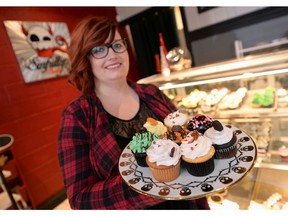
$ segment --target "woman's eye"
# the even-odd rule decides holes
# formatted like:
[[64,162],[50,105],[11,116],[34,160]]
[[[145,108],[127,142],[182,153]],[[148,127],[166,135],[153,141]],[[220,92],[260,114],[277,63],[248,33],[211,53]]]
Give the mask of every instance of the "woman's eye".
[[114,43],[113,46],[114,48],[118,49],[123,47],[123,44],[120,42],[116,43]]
[[104,52],[105,48],[106,47],[97,47],[93,48],[92,52],[95,53],[99,53]]

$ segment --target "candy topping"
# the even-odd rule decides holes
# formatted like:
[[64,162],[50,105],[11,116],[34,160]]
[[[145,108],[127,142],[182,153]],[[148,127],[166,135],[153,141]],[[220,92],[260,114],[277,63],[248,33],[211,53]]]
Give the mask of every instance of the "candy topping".
[[216,120],[212,122],[214,129],[218,131],[222,131],[223,129],[223,125],[217,120]]

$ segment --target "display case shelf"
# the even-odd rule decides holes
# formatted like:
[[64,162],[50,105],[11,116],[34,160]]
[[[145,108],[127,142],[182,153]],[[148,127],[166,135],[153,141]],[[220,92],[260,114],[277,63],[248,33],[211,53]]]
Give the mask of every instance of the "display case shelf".
[[[252,203],[259,204],[260,208],[268,208],[269,196],[281,192],[283,202],[288,202],[287,193],[282,191],[287,191],[288,167],[288,161],[282,159],[279,154],[278,149],[282,146],[288,147],[287,131],[288,125],[288,95],[286,95],[287,103],[280,103],[278,92],[279,89],[288,91],[288,50],[256,56],[251,56],[189,69],[177,72],[172,72],[169,77],[159,74],[139,80],[138,83],[145,84],[151,83],[155,85],[172,100],[181,112],[186,112],[189,118],[198,113],[203,114],[226,123],[232,124],[249,134],[255,142],[258,152],[258,158],[252,173],[230,190],[226,196],[227,200],[235,204],[240,209],[251,209]],[[218,105],[212,106],[208,112],[203,109],[200,102],[193,107],[184,106],[183,99],[189,97],[191,93],[195,90],[203,91],[207,93],[216,88],[227,88],[229,93],[242,87],[247,88],[247,93],[239,107],[232,109],[220,110]],[[268,107],[255,108],[250,105],[254,98],[255,94],[265,90],[268,86],[274,89],[274,103]],[[270,181],[270,177],[265,175],[266,172],[275,176],[280,175],[277,178],[277,187],[272,184],[269,193],[259,189],[260,185],[266,185],[266,181]],[[285,205],[281,207],[288,209],[288,204]],[[281,208],[274,206],[270,209]],[[190,100],[194,101],[192,95]]]

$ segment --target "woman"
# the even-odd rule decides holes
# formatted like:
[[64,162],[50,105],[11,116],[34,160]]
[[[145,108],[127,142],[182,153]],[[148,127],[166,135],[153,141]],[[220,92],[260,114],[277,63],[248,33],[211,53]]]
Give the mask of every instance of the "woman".
[[139,194],[131,189],[123,181],[119,173],[118,164],[120,154],[136,132],[139,132],[148,116],[162,121],[166,115],[176,109],[169,99],[156,87],[152,85],[140,85],[127,80],[127,76],[129,69],[129,62],[126,39],[122,38],[116,24],[108,18],[102,17],[91,17],[83,20],[77,25],[71,37],[70,56],[72,66],[69,81],[78,88],[82,95],[71,103],[63,112],[61,129],[59,134],[58,155],[67,195],[72,209],[180,209],[209,209],[206,199],[194,201],[169,202]]

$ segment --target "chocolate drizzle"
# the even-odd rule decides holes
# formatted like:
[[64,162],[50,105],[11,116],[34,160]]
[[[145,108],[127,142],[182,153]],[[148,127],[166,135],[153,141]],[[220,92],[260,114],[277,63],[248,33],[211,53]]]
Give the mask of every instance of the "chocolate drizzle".
[[217,120],[214,120],[212,123],[215,130],[220,131],[224,130],[223,129],[223,125],[221,124],[222,123]]
[[195,131],[191,131],[189,134],[189,136],[193,138],[193,141],[197,140],[200,135],[198,131],[194,130]]

